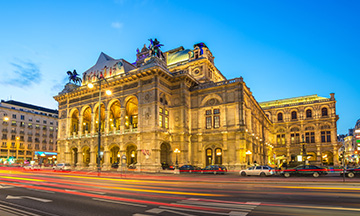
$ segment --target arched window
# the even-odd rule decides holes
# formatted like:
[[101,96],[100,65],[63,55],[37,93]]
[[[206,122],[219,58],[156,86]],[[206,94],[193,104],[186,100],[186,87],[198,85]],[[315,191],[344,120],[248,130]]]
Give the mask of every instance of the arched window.
[[278,121],[283,121],[283,114],[282,113],[278,113]]
[[306,118],[312,118],[312,110],[311,109],[307,109],[306,112]]
[[328,116],[328,109],[324,107],[323,109],[322,107],[322,116]]
[[291,114],[291,118],[292,120],[296,120],[297,118],[297,112],[296,111],[292,111]]

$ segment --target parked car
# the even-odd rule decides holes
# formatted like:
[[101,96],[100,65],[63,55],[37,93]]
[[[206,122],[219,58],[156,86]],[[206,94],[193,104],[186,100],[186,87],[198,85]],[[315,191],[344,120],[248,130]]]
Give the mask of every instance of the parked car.
[[136,169],[136,162],[131,164],[127,167],[130,169]]
[[174,170],[175,169],[174,166],[170,166],[166,163],[162,163],[162,165],[161,165],[163,170]]
[[201,172],[205,174],[211,173],[215,174],[219,173],[221,174],[225,174],[227,172],[227,168],[225,166],[221,165],[208,165],[210,166],[206,166],[204,169],[203,168]]
[[265,177],[266,176],[271,176],[275,174],[275,170],[272,167],[268,166],[252,166],[247,169],[243,170],[242,170],[238,173],[242,176],[248,176],[252,175]]
[[345,170],[345,175],[350,178],[352,178],[358,175],[360,175],[360,167],[356,167],[358,168],[349,168]]
[[112,164],[111,167],[114,168],[118,168],[119,166],[119,162],[116,162]]
[[53,166],[53,170],[56,171],[70,171],[71,169],[71,165],[68,163],[60,163],[55,166]]
[[36,170],[40,170],[40,166],[36,164],[30,165],[32,164],[27,164],[23,166],[24,171],[25,170],[29,170],[33,171]]
[[311,175],[316,178],[320,176],[321,175],[326,175],[327,173],[327,169],[312,165],[301,165],[294,168],[284,169],[286,170],[281,171],[281,175],[282,175],[287,178],[293,175],[300,176],[311,176]]
[[180,167],[179,170],[181,172],[187,172],[191,173],[193,172],[197,172],[201,171],[201,168],[197,167],[198,166],[188,165],[184,165]]

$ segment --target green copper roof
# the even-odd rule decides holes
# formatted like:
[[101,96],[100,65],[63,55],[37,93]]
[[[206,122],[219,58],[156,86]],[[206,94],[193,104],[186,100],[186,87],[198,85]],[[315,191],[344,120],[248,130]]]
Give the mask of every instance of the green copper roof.
[[263,108],[265,108],[277,106],[292,105],[302,103],[311,102],[319,100],[329,99],[330,98],[322,97],[321,97],[316,94],[313,95],[305,96],[291,98],[276,100],[271,101],[261,102],[258,104]]
[[186,49],[184,50],[169,54],[167,58],[167,65],[169,66],[175,64],[179,62],[186,61],[189,59],[189,55],[188,52],[191,51],[190,49]]

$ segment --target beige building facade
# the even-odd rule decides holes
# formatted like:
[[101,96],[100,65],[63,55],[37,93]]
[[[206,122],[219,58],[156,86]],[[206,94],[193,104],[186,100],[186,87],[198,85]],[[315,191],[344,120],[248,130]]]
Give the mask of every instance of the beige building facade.
[[[109,170],[112,164],[123,160],[128,165],[136,163],[136,170],[160,171],[162,164],[175,165],[177,160],[179,165],[191,164],[203,167],[214,164],[221,164],[232,170],[240,169],[255,162],[265,164],[273,162],[272,123],[266,116],[242,78],[227,80],[215,66],[213,54],[204,43],[194,44],[193,50],[180,47],[154,57],[146,46],[137,52],[137,61],[132,64],[123,59],[115,59],[101,52],[95,65],[83,73],[81,86],[68,83],[64,90],[54,97],[59,103],[59,122],[58,143],[59,161],[70,163],[78,169],[95,169],[98,161],[98,148],[99,108],[100,108],[101,137],[100,152],[102,170]],[[99,105],[99,77],[104,77],[107,81],[101,81],[101,105]],[[111,96],[105,96],[106,90],[111,90]],[[91,90],[88,86],[89,82],[95,85]]]
[[0,164],[9,164],[14,163],[21,164],[32,161],[35,161],[40,164],[52,164],[56,161],[57,151],[57,147],[56,143],[57,139],[57,125],[58,111],[12,100],[6,101],[1,100],[0,107],[1,123],[0,125],[1,129]]
[[268,117],[273,123],[272,132],[274,135],[274,150],[276,159],[278,163],[282,162],[291,163],[302,161],[318,165],[339,165],[338,150],[340,146],[337,140],[337,121],[339,118],[336,112],[336,101],[333,93],[331,93],[329,98],[313,95],[286,99],[263,102],[259,104],[263,109]]

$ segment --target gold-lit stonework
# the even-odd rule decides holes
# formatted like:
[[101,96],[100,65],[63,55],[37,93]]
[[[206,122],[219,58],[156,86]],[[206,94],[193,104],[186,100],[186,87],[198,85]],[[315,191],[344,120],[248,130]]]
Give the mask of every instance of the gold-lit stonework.
[[[230,80],[226,79],[214,64],[214,56],[204,43],[194,44],[194,49],[176,48],[152,57],[148,49],[145,45],[136,55],[137,59],[133,65],[122,59],[114,59],[102,52],[95,65],[83,73],[83,82],[81,86],[68,83],[63,91],[54,97],[58,102],[60,114],[58,140],[59,161],[70,163],[78,169],[95,169],[98,157],[97,130],[99,87],[88,88],[86,84],[96,82],[92,77],[101,74],[108,80],[102,87],[101,121],[103,130],[101,140],[102,170],[109,170],[112,164],[125,161],[127,166],[138,170],[160,171],[162,163],[175,166],[176,158],[179,165],[190,164],[202,167],[213,164],[223,164],[230,170],[236,170],[255,163],[262,164],[275,164],[276,160],[274,149],[275,145],[274,123],[267,116],[241,77]],[[113,93],[109,96],[104,94],[107,89]],[[180,153],[173,153],[176,148]]]

